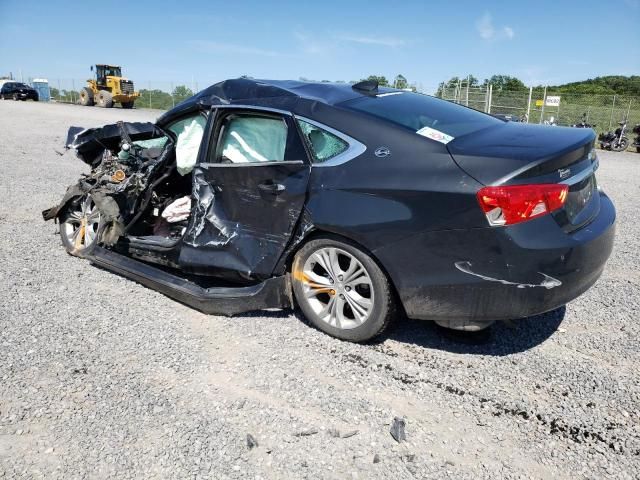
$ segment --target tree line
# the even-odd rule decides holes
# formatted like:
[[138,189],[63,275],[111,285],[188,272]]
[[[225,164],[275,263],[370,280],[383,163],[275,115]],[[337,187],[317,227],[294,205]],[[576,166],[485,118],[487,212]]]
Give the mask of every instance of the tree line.
[[[598,94],[611,95],[640,96],[640,76],[631,76],[613,75],[592,78],[582,81],[556,85],[547,85],[548,89],[558,93],[575,94]],[[444,88],[450,88],[460,85],[466,87],[468,82],[470,87],[492,85],[494,91],[523,91],[528,89],[524,82],[516,77],[507,75],[494,75],[482,82],[472,74],[465,77],[453,77],[446,81],[441,83],[436,94],[440,94]],[[536,85],[534,89],[543,89],[545,85]]]

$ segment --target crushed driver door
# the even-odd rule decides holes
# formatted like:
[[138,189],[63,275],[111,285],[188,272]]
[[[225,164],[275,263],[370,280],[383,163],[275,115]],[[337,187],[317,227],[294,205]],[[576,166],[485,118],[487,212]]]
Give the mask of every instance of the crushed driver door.
[[310,167],[305,151],[291,115],[262,110],[239,108],[218,108],[208,132],[209,138],[207,148],[201,149],[200,161],[193,170],[193,207],[190,221],[184,236],[179,261],[183,269],[193,273],[225,277],[231,280],[262,280],[270,277],[278,260],[286,247],[304,206]]

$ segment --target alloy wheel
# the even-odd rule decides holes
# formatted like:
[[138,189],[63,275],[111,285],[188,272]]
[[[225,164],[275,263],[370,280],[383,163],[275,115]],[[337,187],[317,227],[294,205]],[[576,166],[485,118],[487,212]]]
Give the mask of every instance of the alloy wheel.
[[301,282],[303,286],[304,297],[302,301],[306,301],[309,306],[319,319],[331,326],[341,329],[351,329],[360,326],[369,318],[374,306],[374,290],[370,274],[360,261],[354,256],[343,249],[332,247],[324,247],[317,250],[308,257],[303,266]]
[[100,221],[100,214],[93,201],[90,196],[85,196],[79,204],[73,206],[65,220],[61,225],[61,234],[65,236],[68,244],[77,250],[82,250],[87,248],[93,244],[97,237]]

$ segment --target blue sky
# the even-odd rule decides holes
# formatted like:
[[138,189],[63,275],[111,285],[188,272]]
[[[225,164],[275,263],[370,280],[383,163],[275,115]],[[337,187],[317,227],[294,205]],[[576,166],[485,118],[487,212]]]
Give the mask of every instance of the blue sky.
[[117,1],[113,2],[0,0],[0,74],[63,78],[87,79],[91,63],[114,63],[124,65],[125,75],[140,85],[152,81],[207,84],[244,74],[260,78],[306,78],[353,81],[371,74],[382,74],[390,78],[400,73],[429,92],[442,80],[471,73],[482,79],[495,73],[515,75],[528,84],[557,84],[606,74],[640,75],[640,0],[574,1],[460,1],[452,2],[325,0],[312,2],[240,1]]

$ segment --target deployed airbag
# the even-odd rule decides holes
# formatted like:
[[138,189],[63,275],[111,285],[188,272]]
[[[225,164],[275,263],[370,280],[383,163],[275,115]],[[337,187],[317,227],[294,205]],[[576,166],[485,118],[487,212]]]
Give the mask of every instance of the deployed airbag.
[[202,139],[206,122],[206,118],[202,115],[199,115],[177,122],[170,127],[171,131],[176,134],[176,160],[177,170],[180,175],[185,175],[191,172],[196,163],[199,149]]

